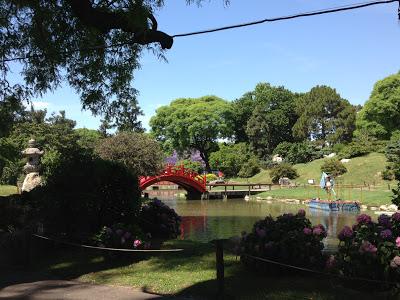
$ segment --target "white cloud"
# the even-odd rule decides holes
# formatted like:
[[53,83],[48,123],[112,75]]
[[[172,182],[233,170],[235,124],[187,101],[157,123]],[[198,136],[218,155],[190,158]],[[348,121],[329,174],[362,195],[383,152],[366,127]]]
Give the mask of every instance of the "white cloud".
[[43,101],[31,101],[32,104],[35,109],[47,109],[51,104],[49,102]]

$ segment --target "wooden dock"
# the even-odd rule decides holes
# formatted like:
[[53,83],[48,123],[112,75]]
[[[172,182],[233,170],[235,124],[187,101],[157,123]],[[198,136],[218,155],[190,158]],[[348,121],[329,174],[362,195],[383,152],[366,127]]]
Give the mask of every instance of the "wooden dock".
[[222,183],[220,184],[207,184],[207,192],[203,198],[210,199],[236,198],[243,198],[247,195],[254,195],[263,192],[267,191],[271,191],[274,184],[270,183],[256,183],[258,184],[250,183]]

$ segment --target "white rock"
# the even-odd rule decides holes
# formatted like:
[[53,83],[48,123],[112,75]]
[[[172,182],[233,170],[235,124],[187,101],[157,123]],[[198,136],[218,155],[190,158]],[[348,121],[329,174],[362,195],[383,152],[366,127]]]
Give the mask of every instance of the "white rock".
[[33,172],[28,174],[27,174],[22,185],[21,191],[24,192],[29,192],[42,183],[41,178],[38,172]]
[[386,205],[381,205],[380,207],[379,205],[379,210],[384,211],[388,211],[388,206]]
[[265,199],[270,200],[274,199],[273,198],[272,196],[269,196]]
[[361,209],[366,210],[369,208],[365,205],[361,205]]
[[370,210],[374,211],[378,210],[378,208],[373,206],[369,208]]
[[399,209],[398,208],[396,205],[392,204],[388,206],[388,210],[394,212],[395,212]]
[[247,194],[244,198],[245,201],[249,201],[250,199],[250,198]]
[[324,157],[331,158],[337,155],[335,154],[337,153],[331,153],[328,155],[324,155]]
[[346,158],[339,160],[343,163],[347,163],[350,162],[351,159],[344,159]]

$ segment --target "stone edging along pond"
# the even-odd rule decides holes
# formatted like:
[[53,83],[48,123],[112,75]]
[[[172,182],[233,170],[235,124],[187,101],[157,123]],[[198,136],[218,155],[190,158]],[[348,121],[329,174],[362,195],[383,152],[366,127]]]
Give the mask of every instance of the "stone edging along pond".
[[[268,204],[271,204],[275,202],[279,202],[287,204],[293,204],[298,205],[303,204],[303,205],[307,204],[310,200],[305,200],[293,199],[289,198],[275,199],[270,196],[269,196],[265,198],[257,196],[258,197],[251,197],[250,199],[258,201],[262,201]],[[366,210],[374,211],[376,215],[377,214],[386,214],[390,215],[397,211],[398,211],[398,207],[393,204],[389,204],[391,205],[369,206],[365,205],[361,205],[361,211],[368,211]]]

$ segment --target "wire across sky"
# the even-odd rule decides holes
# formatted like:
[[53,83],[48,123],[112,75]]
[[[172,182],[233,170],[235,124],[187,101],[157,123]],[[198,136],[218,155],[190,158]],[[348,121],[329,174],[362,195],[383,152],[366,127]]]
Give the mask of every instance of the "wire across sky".
[[[347,11],[360,9],[373,6],[399,2],[398,15],[400,21],[400,0],[385,0],[383,1],[373,1],[357,3],[341,6],[334,7],[313,11],[304,12],[295,14],[265,19],[243,23],[220,27],[216,28],[178,34],[172,35],[173,38],[177,38],[211,33],[245,27],[258,25],[266,23],[281,21],[285,21],[293,19],[309,17],[320,15],[331,14]],[[102,49],[119,47],[132,44],[132,42],[125,42],[116,44],[92,46],[92,47],[79,48],[64,52],[64,55],[68,55],[75,52],[86,51],[90,51]],[[24,60],[32,58],[45,56],[44,52],[43,53],[29,54],[19,57],[5,58],[1,59],[1,63],[19,60]]]

